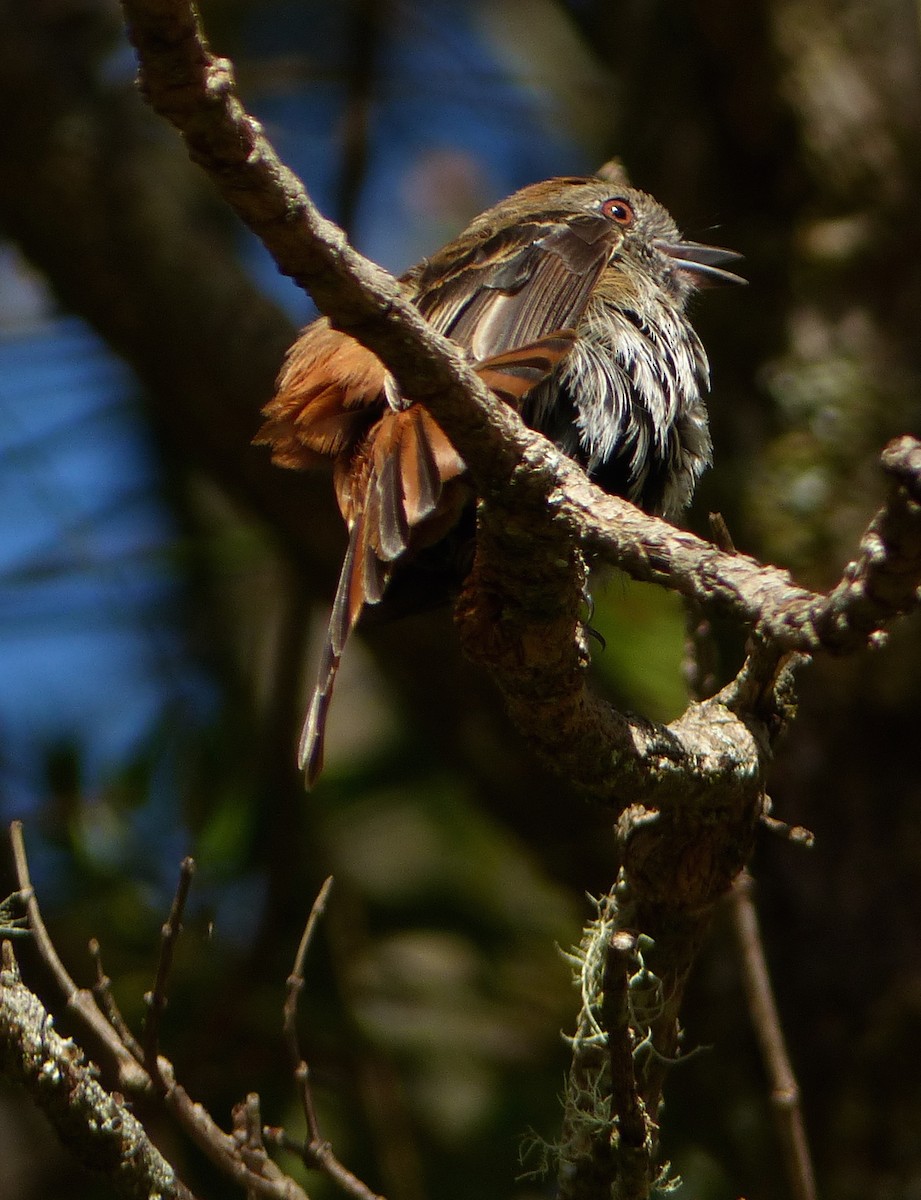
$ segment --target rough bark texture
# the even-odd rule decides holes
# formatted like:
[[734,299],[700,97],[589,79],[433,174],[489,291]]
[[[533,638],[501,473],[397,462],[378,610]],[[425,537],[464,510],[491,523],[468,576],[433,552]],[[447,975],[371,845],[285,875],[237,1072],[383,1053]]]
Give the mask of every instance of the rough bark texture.
[[37,997],[22,982],[8,943],[4,943],[4,963],[0,978],[0,1070],[4,1077],[19,1084],[35,1103],[42,1108],[64,1144],[85,1168],[103,1177],[114,1195],[130,1200],[147,1200],[155,1194],[165,1200],[195,1200],[172,1168],[152,1144],[142,1124],[126,1106],[122,1097],[106,1092],[97,1079],[98,1072],[71,1038],[65,1039],[54,1030],[53,1019]]

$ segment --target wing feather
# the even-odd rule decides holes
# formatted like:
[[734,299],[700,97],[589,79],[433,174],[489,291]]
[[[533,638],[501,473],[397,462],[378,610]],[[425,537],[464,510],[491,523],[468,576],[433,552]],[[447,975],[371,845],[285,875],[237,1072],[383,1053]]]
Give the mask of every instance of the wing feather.
[[393,562],[407,549],[409,540],[409,525],[405,509],[404,494],[405,484],[400,471],[400,444],[407,438],[406,422],[398,420],[405,415],[398,412],[395,416],[395,444],[382,454],[380,463],[376,462],[375,483],[378,499],[378,526],[373,546],[375,554],[384,562]]
[[[537,341],[556,330],[578,324],[600,274],[607,265],[620,234],[616,226],[599,214],[585,214],[576,217],[562,214],[501,231],[466,255],[452,256],[449,248],[418,275],[416,303],[432,325],[472,351],[479,360]],[[444,270],[444,259],[454,262],[454,270]]]
[[577,337],[574,329],[560,329],[538,341],[504,353],[495,355],[478,364],[475,370],[494,394],[507,403],[517,408],[525,395],[550,375],[556,365],[571,349]]
[[440,470],[433,446],[429,424],[438,430],[437,425],[420,410],[411,436],[406,436],[401,440],[399,471],[402,482],[404,511],[410,529],[419,524],[433,513],[438,505],[445,476],[444,470]]

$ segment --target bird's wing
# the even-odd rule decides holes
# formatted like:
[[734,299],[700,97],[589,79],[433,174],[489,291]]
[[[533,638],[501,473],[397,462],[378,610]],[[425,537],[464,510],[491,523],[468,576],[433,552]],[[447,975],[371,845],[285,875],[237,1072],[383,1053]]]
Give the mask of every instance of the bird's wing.
[[[610,259],[618,228],[600,214],[554,214],[522,220],[478,239],[463,235],[405,277],[406,288],[431,324],[470,351],[475,361],[481,364],[577,326],[600,275]],[[388,402],[400,408],[400,396],[379,359],[352,338],[333,329],[326,319],[317,320],[303,332],[287,355],[273,400],[266,406],[257,442],[271,445],[276,463],[292,467],[310,467],[326,456],[350,455]]]
[[480,361],[537,341],[556,330],[577,326],[597,281],[611,257],[613,244],[621,235],[615,224],[599,214],[583,213],[535,218],[501,230],[460,253],[449,245],[419,271],[413,280],[419,309],[434,326],[465,347]]

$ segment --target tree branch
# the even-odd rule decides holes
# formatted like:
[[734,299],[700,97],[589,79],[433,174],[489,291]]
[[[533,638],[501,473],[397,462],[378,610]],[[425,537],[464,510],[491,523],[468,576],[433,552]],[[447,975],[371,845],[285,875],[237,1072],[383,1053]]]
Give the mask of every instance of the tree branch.
[[162,1016],[167,1006],[167,987],[172,967],[175,950],[181,931],[184,912],[195,870],[195,860],[187,856],[182,860],[178,884],[168,917],[161,927],[160,949],[153,988],[144,997],[147,1010],[141,1044],[145,1069],[158,1086],[162,1086],[163,1082],[159,1073],[159,1032]]
[[[397,377],[407,397],[427,405],[462,454],[478,491],[488,502],[519,510],[530,501],[549,513],[561,540],[576,541],[640,579],[653,581],[755,623],[789,649],[846,648],[864,640],[887,619],[909,606],[907,594],[896,588],[877,592],[875,605],[866,606],[866,591],[845,580],[829,598],[792,586],[788,573],[739,555],[725,555],[711,545],[648,516],[591,484],[579,468],[541,437],[526,428],[510,407],[496,403],[456,345],[430,328],[394,278],[350,247],[342,231],[321,215],[298,180],[280,162],[258,125],[237,99],[231,63],[212,54],[189,0],[122,0],[130,34],[139,54],[141,88],[153,107],[181,130],[194,160],[206,170],[235,211],[264,242],[281,270],[307,289],[334,324],[373,350]],[[887,531],[917,542],[921,517],[902,504],[899,521],[884,521]],[[916,488],[921,466],[904,452],[895,467],[901,481]],[[921,553],[914,551],[909,572],[921,580]],[[866,613],[876,616],[867,631]]]
[[150,1141],[141,1124],[127,1108],[121,1098],[105,1091],[96,1078],[96,1070],[71,1039],[64,1039],[53,1029],[53,1020],[36,996],[22,983],[9,941],[3,943],[2,971],[0,975],[0,1073],[19,1083],[46,1113],[60,1137],[78,1161],[91,1170],[104,1174],[115,1194],[128,1200],[147,1200],[157,1194],[165,1200],[195,1200],[192,1194]]
[[321,1134],[311,1087],[309,1066],[302,1051],[297,1027],[298,1003],[305,984],[304,975],[306,957],[318,924],[325,912],[333,881],[331,875],[324,882],[314,902],[300,940],[292,970],[287,982],[287,991],[283,1011],[283,1030],[306,1124],[307,1136],[301,1145],[294,1144],[281,1129],[267,1129],[267,1133],[278,1145],[298,1153],[308,1168],[319,1169],[352,1200],[384,1200],[340,1162],[331,1145]]
[[45,926],[31,880],[21,821],[13,821],[9,829],[17,881],[25,902],[29,927],[41,957],[49,968],[68,1007],[75,1013],[89,1031],[105,1046],[117,1066],[119,1086],[130,1092],[143,1091],[149,1088],[149,1080],[146,1073],[121,1040],[104,1015],[91,992],[78,987],[62,963]]
[[[90,992],[78,989],[63,965],[45,928],[31,882],[21,823],[12,822],[11,833],[17,877],[26,902],[30,928],[40,955],[52,972],[66,1002],[85,1027],[104,1042],[120,1066],[120,1082],[138,1092],[157,1091],[177,1123],[224,1175],[252,1194],[270,1200],[309,1200],[301,1187],[264,1154],[248,1153],[254,1147],[223,1130],[200,1103],[196,1103],[176,1080],[171,1061],[156,1052],[156,1021],[149,1041],[142,1047],[132,1036],[123,1044],[116,1025],[110,1024]],[[107,1095],[101,1089],[86,1091],[82,1074],[67,1077],[80,1092],[74,1107],[55,1103],[45,1108],[64,1141],[73,1138],[75,1151],[80,1158],[84,1147],[94,1143],[98,1124],[108,1125]],[[191,859],[183,861],[177,893],[163,933],[151,1012],[162,1010],[173,947],[192,874]],[[4,1014],[0,1010],[0,1066],[25,1082],[29,1076],[31,1025],[12,1015],[8,1027],[9,1063],[4,1048]],[[157,1189],[129,1191],[125,1195],[150,1197]],[[107,1157],[97,1165],[108,1174],[113,1170]],[[189,1193],[174,1191],[163,1194],[189,1200]],[[71,1059],[76,1061],[73,1043],[65,1043]],[[112,1129],[103,1132],[119,1132],[116,1118]],[[51,1020],[45,1013],[42,1019],[50,1028]],[[127,1186],[134,1186],[129,1173]]]

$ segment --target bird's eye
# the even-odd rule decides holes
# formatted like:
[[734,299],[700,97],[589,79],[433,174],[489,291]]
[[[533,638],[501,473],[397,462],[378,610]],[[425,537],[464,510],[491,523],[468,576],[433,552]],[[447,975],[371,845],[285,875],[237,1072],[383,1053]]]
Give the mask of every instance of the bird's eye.
[[612,198],[605,201],[601,207],[602,214],[625,228],[632,226],[636,217],[632,206],[622,198]]

